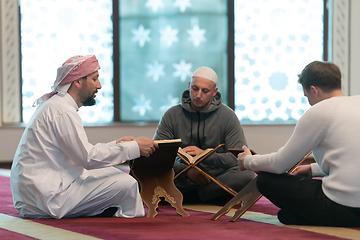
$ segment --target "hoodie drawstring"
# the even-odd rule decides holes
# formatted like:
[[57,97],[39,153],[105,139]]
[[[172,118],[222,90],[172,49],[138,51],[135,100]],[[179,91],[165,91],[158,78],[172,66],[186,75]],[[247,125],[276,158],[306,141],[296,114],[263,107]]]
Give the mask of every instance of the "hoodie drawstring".
[[189,140],[191,146],[192,138],[192,112],[190,112],[191,116],[190,120],[191,118],[191,129],[190,142]]
[[200,138],[200,134],[199,130],[200,132],[200,128],[201,118],[200,120],[201,115],[200,112],[197,112],[198,116],[198,125],[197,134],[197,138],[200,150],[201,149],[202,149]]
[[206,139],[205,128],[205,123],[206,117],[204,117],[203,128],[203,135],[204,143]]
[[[198,120],[197,135],[198,146],[201,150],[202,148],[202,141],[200,141],[200,130],[201,118],[201,114],[200,112],[196,112],[198,116]],[[190,120],[191,124],[190,135],[190,145],[192,144],[193,128],[193,124],[192,118],[193,112],[190,112]],[[204,142],[206,138],[205,127],[205,118],[204,116],[203,129],[203,136]],[[193,143],[196,145],[196,142]]]

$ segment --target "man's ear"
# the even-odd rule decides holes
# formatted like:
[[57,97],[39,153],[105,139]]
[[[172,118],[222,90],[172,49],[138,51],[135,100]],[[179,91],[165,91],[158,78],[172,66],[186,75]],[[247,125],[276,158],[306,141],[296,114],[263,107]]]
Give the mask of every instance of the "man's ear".
[[72,84],[76,86],[78,88],[82,87],[81,86],[81,81],[79,80],[75,80]]
[[77,84],[79,83],[74,83],[77,81],[73,81],[70,86],[67,92],[71,95],[71,93],[74,93],[79,87]]
[[316,97],[319,93],[319,88],[314,86],[312,86],[311,85],[310,90]]
[[213,97],[217,94],[218,90],[217,86],[214,90],[213,95]]

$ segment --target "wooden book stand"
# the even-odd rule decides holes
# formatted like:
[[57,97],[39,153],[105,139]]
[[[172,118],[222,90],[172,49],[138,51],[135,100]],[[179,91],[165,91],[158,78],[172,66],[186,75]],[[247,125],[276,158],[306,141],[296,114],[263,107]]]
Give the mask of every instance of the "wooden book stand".
[[[228,221],[233,222],[234,222],[239,218],[252,206],[262,197],[262,195],[257,189],[256,183],[257,181],[257,177],[256,177],[248,184],[235,196],[222,208],[210,219],[212,220],[216,220],[230,211],[231,208],[239,204],[241,204],[239,209],[234,213],[233,217]],[[306,156],[287,172],[291,172],[302,162],[311,154],[311,152],[306,155]],[[237,157],[237,154],[241,152],[240,150],[236,155]],[[236,154],[235,150],[233,153]]]
[[174,142],[170,141],[163,143],[159,143],[162,141],[158,141],[159,147],[150,157],[141,157],[134,160],[130,161],[131,173],[138,181],[140,185],[140,194],[149,211],[148,212],[147,217],[155,217],[157,214],[158,203],[161,201],[160,197],[162,197],[176,209],[177,214],[186,217],[190,215],[183,209],[182,204],[183,198],[182,193],[178,190],[174,184],[174,175],[173,166],[178,149],[181,143],[181,140]]
[[[220,181],[214,176],[197,166],[203,160],[214,152],[220,147],[224,145],[225,144],[221,144],[216,147],[212,149],[210,149],[204,150],[204,154],[205,152],[207,153],[203,155],[194,162],[192,164],[190,161],[187,157],[183,155],[179,152],[177,154],[188,166],[175,176],[174,180],[175,179],[180,175],[188,170],[188,169],[193,167],[202,173],[207,176],[214,182],[222,188],[229,193],[234,196],[238,193],[237,192]],[[236,156],[237,156],[236,152],[240,153],[238,149],[227,149],[231,152]],[[251,154],[256,154],[253,150],[249,150],[253,153]]]
[[226,191],[232,195],[234,196],[238,193],[217,179],[216,178],[216,177],[205,171],[199,167],[197,165],[207,157],[213,153],[214,152],[220,147],[224,145],[225,144],[221,144],[216,147],[212,149],[210,149],[204,150],[204,154],[206,150],[206,154],[202,155],[202,157],[198,158],[195,162],[191,163],[190,159],[183,155],[179,152],[177,154],[188,166],[175,176],[174,180],[175,179],[188,170],[188,169],[193,168],[197,169],[199,171],[210,178],[213,181]]

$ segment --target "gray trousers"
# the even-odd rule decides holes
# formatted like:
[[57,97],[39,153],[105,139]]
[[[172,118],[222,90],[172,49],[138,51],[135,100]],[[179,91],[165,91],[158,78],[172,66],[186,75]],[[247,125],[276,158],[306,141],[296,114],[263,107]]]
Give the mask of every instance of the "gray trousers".
[[[188,199],[193,197],[194,202],[196,202],[196,198],[197,196],[200,202],[213,202],[211,201],[219,202],[223,199],[225,203],[232,198],[232,195],[227,192],[219,186],[219,185],[212,181],[208,185],[202,186],[198,185],[187,177],[186,172],[177,178],[176,178],[174,182],[177,188],[183,193],[184,199]],[[248,184],[255,176],[254,172],[250,171],[241,171],[237,165],[228,169],[222,169],[206,166],[202,166],[202,168],[212,175],[216,177],[219,181],[223,183],[237,192],[238,192]]]

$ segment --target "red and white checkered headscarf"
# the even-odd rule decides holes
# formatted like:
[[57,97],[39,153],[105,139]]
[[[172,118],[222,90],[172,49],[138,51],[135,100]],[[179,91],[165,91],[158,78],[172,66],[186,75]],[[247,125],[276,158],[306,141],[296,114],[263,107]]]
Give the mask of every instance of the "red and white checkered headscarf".
[[58,68],[57,73],[57,77],[52,87],[51,88],[53,91],[44,95],[38,99],[34,102],[33,107],[34,107],[44,102],[56,94],[65,95],[69,88],[72,82],[86,76],[91,74],[100,69],[100,66],[97,59],[94,55],[88,55],[84,56],[78,55],[68,59],[62,66]]

